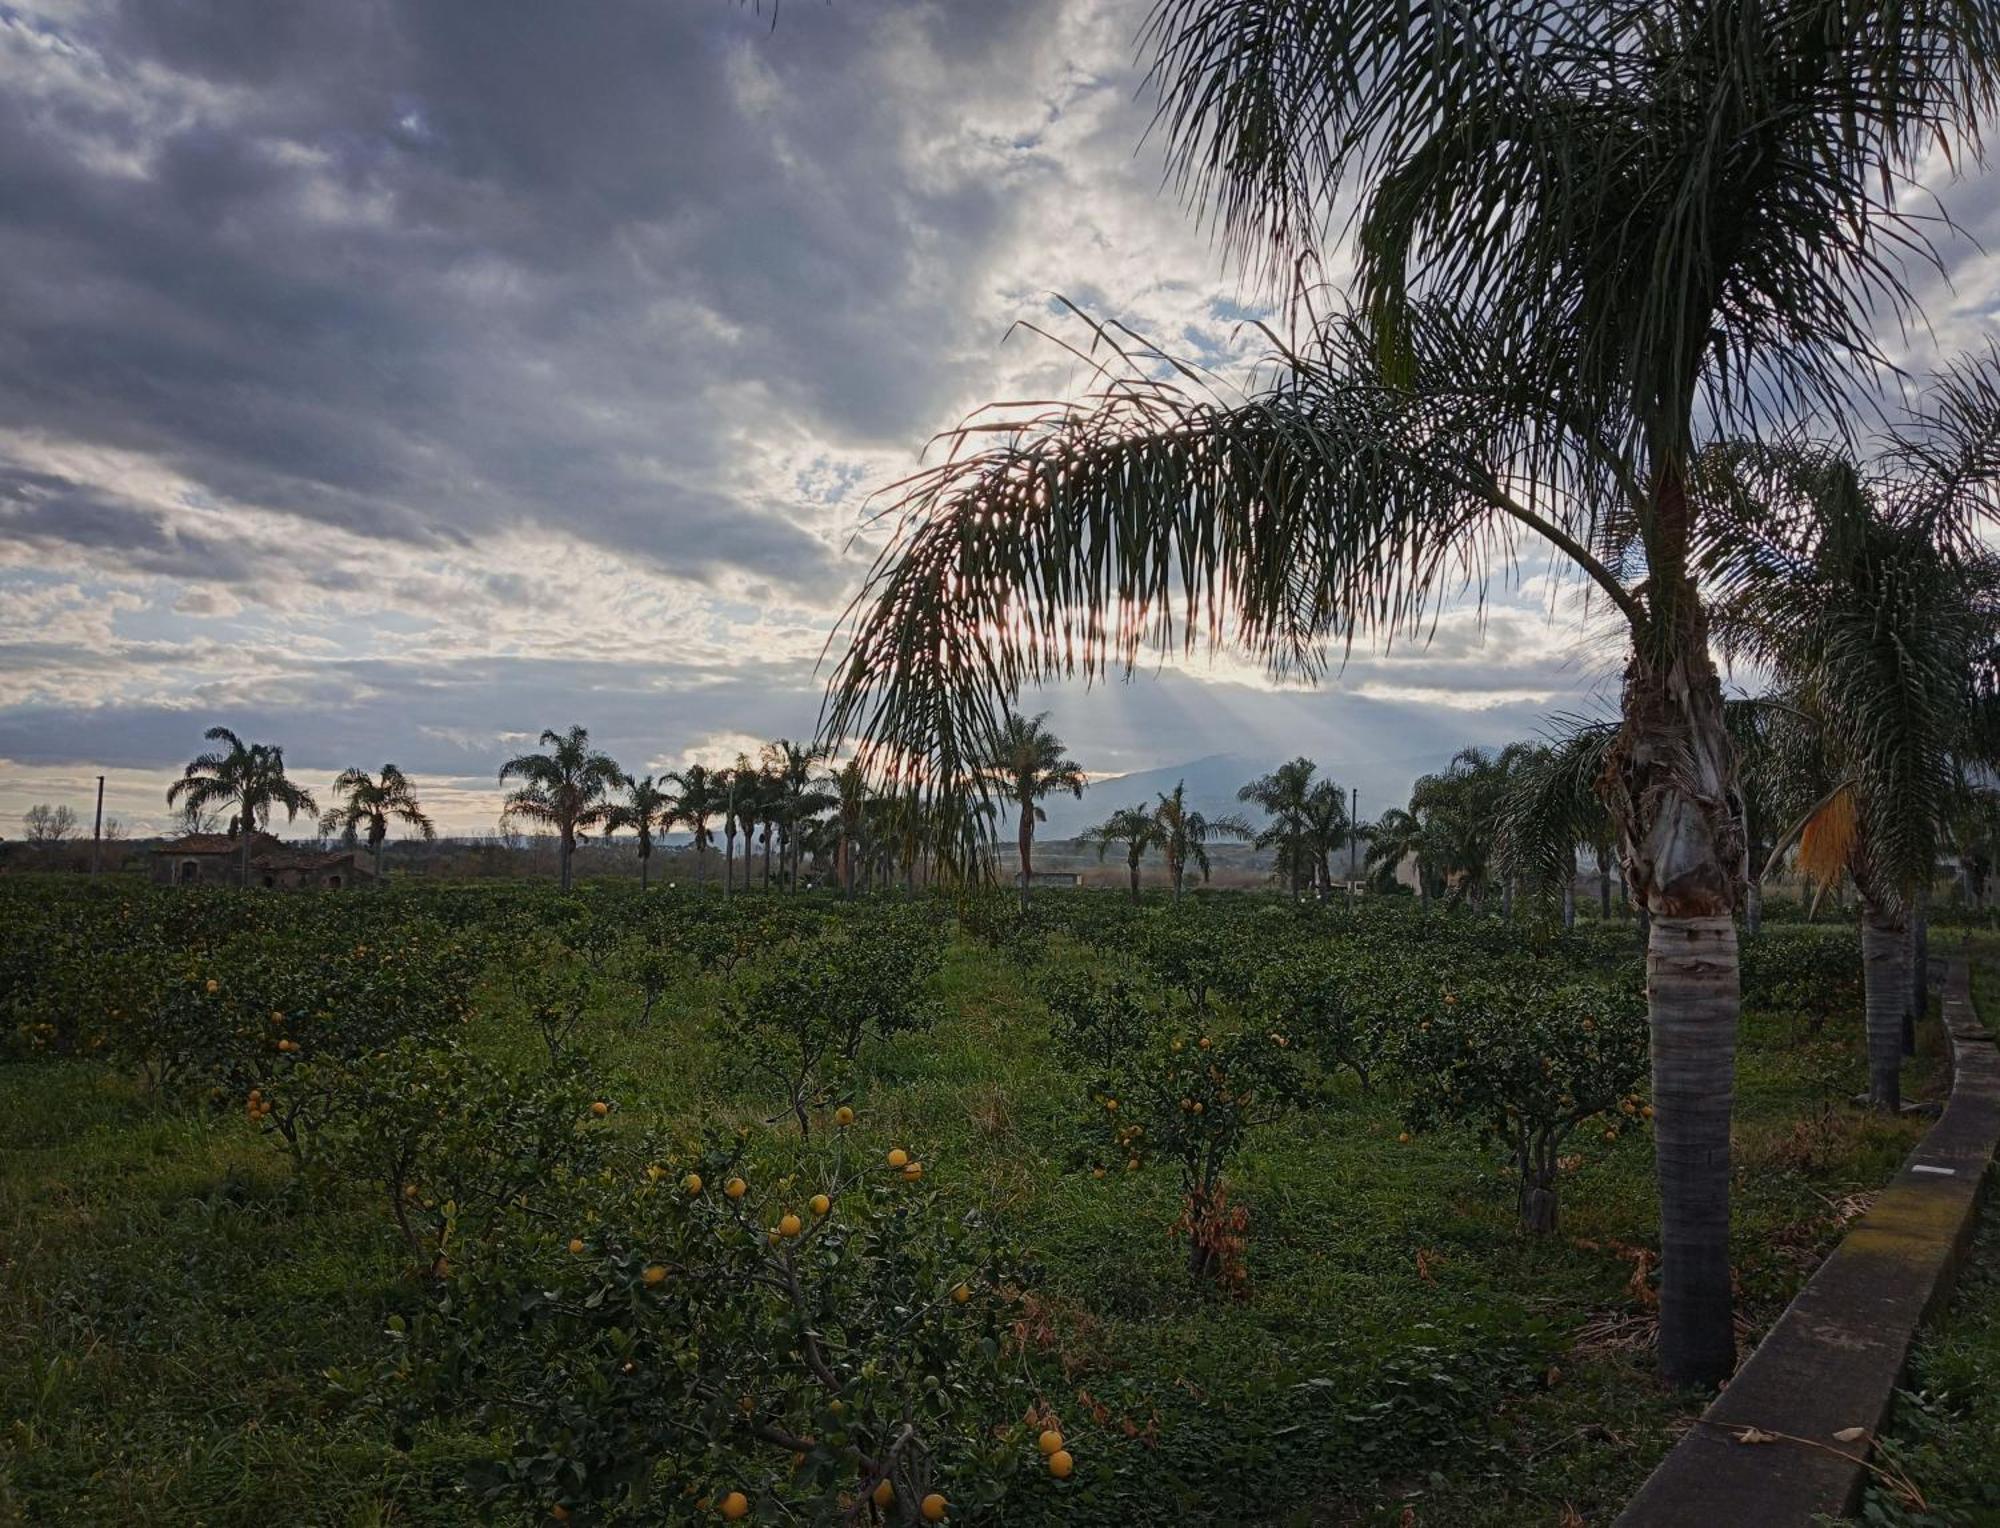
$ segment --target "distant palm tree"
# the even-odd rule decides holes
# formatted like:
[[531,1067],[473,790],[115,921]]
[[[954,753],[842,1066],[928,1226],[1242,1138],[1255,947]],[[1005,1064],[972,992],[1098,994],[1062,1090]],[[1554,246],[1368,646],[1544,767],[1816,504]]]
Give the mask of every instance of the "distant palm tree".
[[1344,843],[1351,843],[1359,834],[1351,820],[1348,793],[1332,780],[1319,780],[1308,791],[1302,805],[1301,820],[1304,833],[1303,848],[1312,855],[1315,869],[1317,894],[1323,899],[1330,893],[1332,884],[1331,855]]
[[1426,905],[1433,894],[1442,894],[1444,878],[1438,841],[1424,815],[1407,808],[1389,808],[1369,827],[1364,867],[1377,885],[1393,885],[1400,868],[1413,860],[1420,906]]
[[[1612,828],[1597,788],[1618,730],[1613,723],[1569,720],[1547,746],[1517,746],[1501,798],[1494,857],[1506,882],[1524,886],[1539,906],[1557,900],[1564,928],[1573,926],[1575,915],[1574,886],[1579,843],[1608,844]],[[1600,899],[1608,905],[1608,890],[1600,857]]]
[[782,878],[789,862],[790,890],[798,891],[803,850],[802,826],[834,803],[834,797],[820,786],[814,771],[824,754],[817,747],[781,738],[763,747],[763,763],[773,793],[767,809],[774,810],[779,833],[779,867]]
[[434,842],[437,836],[433,822],[422,810],[409,779],[392,763],[383,765],[379,777],[372,777],[363,768],[350,768],[337,777],[333,788],[341,803],[324,814],[319,825],[322,833],[342,832],[352,841],[364,829],[373,860],[373,871],[377,886],[384,885],[384,853],[389,821],[392,817],[416,828],[425,842]]
[[1253,838],[1256,830],[1241,817],[1229,816],[1211,819],[1187,806],[1184,779],[1169,793],[1161,793],[1153,813],[1156,837],[1166,859],[1176,905],[1181,901],[1185,874],[1190,864],[1198,868],[1204,882],[1210,877],[1210,862],[1206,846],[1211,837]]
[[872,793],[859,760],[853,759],[839,769],[822,776],[821,785],[832,800],[836,830],[834,853],[843,896],[850,899],[855,895],[857,862],[863,853],[868,836],[868,822]]
[[719,812],[727,809],[727,771],[716,771],[696,762],[682,770],[670,773],[666,778],[678,787],[675,799],[674,819],[689,827],[695,859],[695,877],[698,892],[705,886],[705,856],[713,841],[709,820]]
[[1095,844],[1101,862],[1112,844],[1123,844],[1125,851],[1132,899],[1136,902],[1140,899],[1140,869],[1144,853],[1158,841],[1158,826],[1152,810],[1142,804],[1116,810],[1107,820],[1083,834],[1083,841]]
[[1303,875],[1309,852],[1305,816],[1316,764],[1301,756],[1240,787],[1237,800],[1257,805],[1271,821],[1253,836],[1252,843],[1259,849],[1277,848],[1281,867],[1288,868],[1293,902],[1300,901]]
[[1047,712],[1028,718],[1009,710],[1002,723],[992,749],[978,772],[985,780],[1000,787],[1013,805],[1017,818],[1021,902],[1027,906],[1032,878],[1031,850],[1035,823],[1047,819],[1038,802],[1053,792],[1067,791],[1080,800],[1088,782],[1080,765],[1065,755],[1063,742],[1046,726]]
[[227,727],[215,726],[204,732],[204,740],[227,744],[226,750],[212,750],[187,763],[182,777],[171,784],[165,796],[169,807],[179,806],[189,816],[232,805],[236,812],[235,829],[241,841],[241,885],[249,888],[253,837],[267,823],[272,806],[283,806],[290,822],[302,812],[313,814],[316,809],[312,795],[287,779],[281,746],[245,743]]
[[606,822],[614,809],[608,793],[626,783],[627,777],[611,757],[591,748],[587,729],[577,724],[563,734],[548,728],[538,740],[547,752],[525,753],[502,764],[498,778],[503,785],[512,780],[520,782],[503,803],[503,822],[521,818],[555,828],[559,838],[559,885],[564,892],[571,888],[575,844],[591,828]]
[[676,801],[649,775],[639,779],[627,777],[621,782],[625,792],[624,799],[611,804],[603,817],[606,838],[622,829],[631,829],[635,835],[641,874],[642,891],[649,889],[649,869],[657,834],[666,832],[677,816]]

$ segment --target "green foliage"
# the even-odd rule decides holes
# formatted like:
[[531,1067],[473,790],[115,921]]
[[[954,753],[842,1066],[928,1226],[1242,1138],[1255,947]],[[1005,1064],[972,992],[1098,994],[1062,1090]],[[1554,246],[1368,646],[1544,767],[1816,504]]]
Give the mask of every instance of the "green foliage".
[[1475,980],[1435,992],[1430,1002],[1410,1013],[1394,1040],[1396,1064],[1409,1089],[1403,1112],[1412,1131],[1457,1124],[1474,1126],[1482,1142],[1503,1148],[1519,1180],[1523,1228],[1546,1233],[1556,1229],[1559,1152],[1579,1125],[1609,1114],[1608,1136],[1644,1108],[1633,1093],[1647,1072],[1647,1030],[1643,1003],[1596,985],[1539,983],[1523,975],[1505,983]]
[[739,1137],[621,1162],[600,1180],[536,1194],[538,1216],[467,1262],[413,1328],[391,1374],[431,1405],[458,1392],[508,1391],[511,1450],[475,1477],[487,1494],[545,1512],[559,1505],[582,1520],[649,1507],[679,1521],[740,1491],[760,1512],[831,1522],[887,1479],[895,1499],[882,1521],[918,1522],[920,1501],[935,1490],[968,1517],[997,1513],[1037,1456],[1021,1420],[1034,1404],[1010,1330],[1023,1275],[1017,1255],[977,1217],[953,1218],[914,1180],[871,1151],[859,1161],[844,1130],[825,1147],[787,1152]]

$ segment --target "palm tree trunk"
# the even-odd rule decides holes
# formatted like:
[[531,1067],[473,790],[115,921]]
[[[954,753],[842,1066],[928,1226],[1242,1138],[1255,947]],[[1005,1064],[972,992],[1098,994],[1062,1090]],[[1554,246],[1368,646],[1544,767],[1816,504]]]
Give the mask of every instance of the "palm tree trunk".
[[1929,886],[1919,885],[1913,901],[1910,920],[1910,1000],[1909,1017],[1905,1027],[1904,1054],[1915,1054],[1916,1027],[1925,1017],[1928,1010],[1928,918]]
[[1131,897],[1135,904],[1141,900],[1140,882],[1140,862],[1137,855],[1128,855],[1128,865]]
[[384,854],[386,843],[386,832],[370,833],[373,840],[373,862],[375,881],[378,888],[384,884]]
[[1031,878],[1031,851],[1033,824],[1033,806],[1031,800],[1024,798],[1019,802],[1020,816],[1017,837],[1018,843],[1021,905],[1025,911],[1029,903]]
[[1746,932],[1754,938],[1761,933],[1763,902],[1761,884],[1753,869],[1752,875],[1746,886],[1744,899]]
[[1597,862],[1600,917],[1601,921],[1608,924],[1612,914],[1612,896],[1608,853],[1600,849],[1597,854]]
[[573,844],[573,830],[565,826],[559,834],[559,888],[566,893],[571,887],[571,859]]
[[249,889],[251,882],[250,877],[251,843],[253,830],[251,825],[252,815],[246,803],[240,817],[241,851],[241,889]]
[[[1622,860],[1645,926],[1662,1261],[1660,1354],[1663,1377],[1675,1385],[1709,1387],[1728,1379],[1736,1360],[1729,1250],[1730,1127],[1740,987],[1734,900],[1745,853],[1737,813],[1734,756],[1723,720],[1721,686],[1708,652],[1705,624],[1691,584],[1677,567],[1662,568],[1652,600],[1655,620],[1673,623],[1667,632],[1640,632],[1625,675],[1622,724],[1603,782],[1605,800],[1619,831]],[[1685,524],[1686,506],[1676,473],[1669,466],[1659,491],[1658,516]]]
[[639,851],[639,861],[641,872],[641,882],[642,894],[649,889],[649,870],[650,854],[647,848],[642,845]]
[[1576,900],[1573,874],[1565,878],[1562,888],[1561,911],[1562,926],[1566,931],[1574,929],[1576,919]]
[[1892,1113],[1899,1110],[1903,1020],[1908,1004],[1909,984],[1904,921],[1895,910],[1873,897],[1864,899],[1861,933],[1862,939],[1867,1048],[1869,1061],[1869,1103],[1872,1108]]
[[735,829],[732,823],[725,830],[725,874],[723,882],[722,893],[726,903],[733,891]]
[[1510,876],[1502,879],[1501,916],[1504,921],[1511,922],[1513,918],[1514,900],[1514,879]]

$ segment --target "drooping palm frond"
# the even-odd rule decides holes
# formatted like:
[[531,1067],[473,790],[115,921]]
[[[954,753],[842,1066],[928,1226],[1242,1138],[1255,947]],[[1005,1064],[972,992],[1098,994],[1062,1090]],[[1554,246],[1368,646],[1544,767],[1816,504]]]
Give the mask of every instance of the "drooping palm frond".
[[1532,898],[1542,902],[1553,898],[1575,875],[1577,846],[1608,841],[1607,814],[1597,790],[1617,735],[1616,723],[1561,719],[1549,743],[1518,758],[1507,778],[1501,800],[1494,855],[1500,875],[1517,879]]

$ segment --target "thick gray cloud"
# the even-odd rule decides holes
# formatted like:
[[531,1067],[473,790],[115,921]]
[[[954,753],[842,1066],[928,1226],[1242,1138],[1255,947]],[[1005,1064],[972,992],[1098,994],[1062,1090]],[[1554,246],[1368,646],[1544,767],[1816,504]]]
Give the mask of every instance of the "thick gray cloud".
[[[866,496],[909,468],[923,439],[987,396],[1045,396],[1076,383],[1076,368],[1048,346],[1000,336],[1059,290],[1220,365],[1246,354],[1239,289],[1160,185],[1129,51],[1146,0],[792,0],[780,26],[726,0],[600,0],[572,6],[460,0],[20,0],[0,6],[0,793],[0,813],[108,767],[148,801],[213,720],[280,742],[311,769],[380,761],[475,784],[542,726],[584,721],[629,765],[813,730],[821,643],[868,556],[851,544]],[[1321,694],[1272,690],[1228,665],[1046,699],[1093,770],[1141,769],[1207,754],[1312,751],[1379,794],[1466,742],[1522,734],[1540,710],[1601,701],[1616,651],[1542,619],[1540,590],[1496,604],[1491,628],[1454,618],[1429,647],[1358,659]],[[1957,261],[1958,288],[1926,291],[1946,351],[1994,320],[2000,266]],[[1999,227],[2000,202],[1982,182],[1950,201],[1970,229]]]

